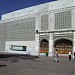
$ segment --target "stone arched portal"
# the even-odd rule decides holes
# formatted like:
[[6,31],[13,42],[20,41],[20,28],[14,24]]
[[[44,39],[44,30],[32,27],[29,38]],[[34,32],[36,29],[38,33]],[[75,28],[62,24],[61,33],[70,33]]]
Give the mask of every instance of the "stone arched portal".
[[59,54],[68,54],[70,50],[72,52],[73,47],[72,42],[71,40],[63,39],[59,39],[55,41],[54,44],[54,50],[56,50],[57,49]]
[[46,39],[42,39],[40,43],[40,53],[48,53],[49,49],[49,43]]

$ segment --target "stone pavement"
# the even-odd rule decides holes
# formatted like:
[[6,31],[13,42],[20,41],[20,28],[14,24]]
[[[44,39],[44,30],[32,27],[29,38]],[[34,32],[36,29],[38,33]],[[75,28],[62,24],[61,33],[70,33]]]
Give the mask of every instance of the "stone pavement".
[[25,56],[21,57],[12,57],[4,58],[0,58],[0,75],[75,75],[75,61],[71,60],[73,61],[69,61],[67,57],[59,57],[59,62],[55,62],[53,61],[53,57],[47,57],[41,56],[38,58],[29,58],[27,59],[23,57]]

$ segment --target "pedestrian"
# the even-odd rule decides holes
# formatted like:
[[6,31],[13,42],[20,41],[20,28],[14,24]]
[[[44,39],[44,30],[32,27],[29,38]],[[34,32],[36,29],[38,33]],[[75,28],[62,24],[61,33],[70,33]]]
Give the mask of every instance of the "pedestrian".
[[74,53],[74,62],[75,60],[75,51]]
[[71,61],[71,51],[69,51],[69,61]]
[[58,52],[56,48],[55,53],[54,63],[55,62],[59,62],[58,59]]

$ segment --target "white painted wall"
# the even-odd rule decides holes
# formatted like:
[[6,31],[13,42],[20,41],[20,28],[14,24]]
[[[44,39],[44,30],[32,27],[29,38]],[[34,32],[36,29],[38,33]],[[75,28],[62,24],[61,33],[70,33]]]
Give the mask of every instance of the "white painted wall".
[[39,54],[39,34],[36,34],[35,37],[35,50],[38,56]]
[[[75,32],[72,34],[74,34],[73,39],[73,54],[75,51]],[[74,56],[73,55],[73,57],[74,57]]]
[[59,1],[51,2],[49,4],[49,10],[54,10],[64,8],[74,6],[74,0],[57,0]]
[[[35,41],[7,41],[6,40],[5,51],[11,53],[24,54],[37,55],[37,51],[35,49]],[[11,45],[16,45],[23,46],[27,46],[27,47],[26,51],[17,51],[11,50]]]
[[51,32],[49,35],[49,56],[53,56],[53,50],[54,52],[53,47],[53,34]]

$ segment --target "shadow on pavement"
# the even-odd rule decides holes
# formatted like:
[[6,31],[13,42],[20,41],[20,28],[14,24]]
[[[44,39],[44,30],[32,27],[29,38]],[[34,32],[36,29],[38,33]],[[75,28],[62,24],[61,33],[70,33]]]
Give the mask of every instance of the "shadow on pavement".
[[8,66],[6,65],[0,65],[0,68]]
[[19,62],[17,61],[27,59],[31,59],[40,58],[38,56],[34,56],[27,54],[0,54],[0,61],[12,61],[12,63],[15,62]]

